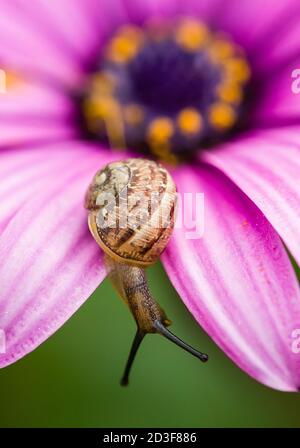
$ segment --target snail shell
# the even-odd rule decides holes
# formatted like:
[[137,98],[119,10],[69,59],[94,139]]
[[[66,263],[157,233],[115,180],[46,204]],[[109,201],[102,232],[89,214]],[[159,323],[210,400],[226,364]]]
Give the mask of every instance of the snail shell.
[[96,173],[86,194],[85,206],[89,211],[89,228],[96,241],[105,252],[116,261],[141,267],[155,263],[165,248],[171,235],[174,224],[174,219],[176,199],[176,187],[171,176],[165,168],[156,162],[144,159],[131,158],[123,161],[111,163]]

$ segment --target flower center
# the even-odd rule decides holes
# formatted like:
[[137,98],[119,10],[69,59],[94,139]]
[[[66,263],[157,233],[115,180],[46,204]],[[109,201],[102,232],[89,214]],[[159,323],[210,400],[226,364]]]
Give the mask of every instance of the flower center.
[[109,41],[103,53],[99,68],[89,79],[83,102],[83,112],[87,127],[97,137],[115,147],[129,147],[152,153],[159,158],[173,162],[212,140],[214,141],[233,128],[239,118],[246,89],[250,76],[250,69],[241,49],[232,42],[229,37],[213,33],[202,23],[194,19],[184,18],[172,23],[153,23],[142,28],[131,25],[122,26]]

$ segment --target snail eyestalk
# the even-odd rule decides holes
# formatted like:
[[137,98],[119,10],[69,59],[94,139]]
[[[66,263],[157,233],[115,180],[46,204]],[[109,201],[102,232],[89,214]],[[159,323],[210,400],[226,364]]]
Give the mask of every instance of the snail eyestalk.
[[208,360],[208,355],[199,351],[195,349],[191,346],[183,341],[166,328],[161,322],[157,321],[154,324],[155,328],[156,328],[158,333],[165,337],[186,351],[199,359],[203,362],[209,361]]
[[123,376],[120,382],[122,386],[127,386],[129,382],[129,374],[136,354],[143,339],[145,335],[145,333],[140,331],[139,329],[138,329],[134,338],[130,352],[126,365]]
[[[86,195],[85,206],[89,211],[88,221],[90,230],[97,243],[104,250],[107,269],[111,281],[119,294],[129,308],[137,324],[137,330],[121,382],[122,385],[127,385],[131,368],[140,344],[147,333],[156,333],[160,334],[202,361],[207,361],[208,357],[184,342],[166,328],[171,324],[164,311],[154,299],[149,290],[144,268],[155,263],[167,245],[174,226],[176,198],[176,187],[171,176],[165,168],[153,161],[142,159],[128,159],[123,161],[111,163],[96,173]],[[147,210],[151,210],[151,214],[137,224],[132,222],[136,212],[140,211],[142,216]],[[124,211],[124,192],[127,192],[127,206]],[[136,201],[135,193],[144,193],[143,197]],[[102,198],[107,198],[107,194],[114,199],[111,204]],[[154,193],[156,199],[154,207],[152,201]],[[124,214],[128,219],[124,228]],[[134,197],[135,201],[130,206],[130,202]]]
[[[208,355],[199,351],[195,349],[191,346],[183,341],[167,329],[160,321],[156,320],[154,323],[154,326],[159,334],[165,337],[178,346],[182,348],[186,351],[199,359],[203,362],[208,361]],[[129,375],[136,355],[141,343],[145,337],[146,333],[142,331],[138,328],[132,344],[128,359],[126,365],[120,384],[123,386],[127,386],[129,383]]]
[[137,267],[119,263],[107,257],[106,263],[110,270],[109,277],[115,287],[122,298],[129,307],[138,327],[130,352],[123,377],[122,376],[121,385],[128,385],[130,371],[137,352],[142,341],[147,333],[158,333],[199,359],[203,362],[208,361],[208,355],[198,351],[180,339],[167,329],[171,323],[163,310],[155,300],[151,294],[148,285],[144,269]]

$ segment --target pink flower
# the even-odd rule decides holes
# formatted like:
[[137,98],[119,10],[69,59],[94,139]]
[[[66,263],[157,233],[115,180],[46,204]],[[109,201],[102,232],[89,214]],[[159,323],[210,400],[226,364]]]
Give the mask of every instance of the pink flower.
[[300,328],[300,297],[297,279],[281,239],[299,264],[300,260],[300,208],[299,204],[300,150],[300,100],[292,91],[292,73],[299,63],[300,42],[299,37],[300,7],[297,0],[279,1],[234,0],[230,3],[220,0],[187,1],[163,0],[31,0],[1,0],[0,31],[0,68],[7,72],[8,92],[0,96],[0,286],[0,330],[5,333],[6,353],[0,353],[0,366],[5,367],[33,350],[61,326],[86,300],[105,277],[102,254],[88,232],[86,213],[82,205],[84,193],[96,170],[110,161],[124,158],[124,154],[108,150],[104,144],[86,139],[78,122],[78,103],[76,99],[105,39],[125,22],[143,24],[153,17],[167,19],[185,15],[199,18],[214,29],[230,34],[246,53],[252,69],[252,103],[244,127],[214,148],[198,151],[197,163],[178,165],[173,173],[179,192],[203,192],[205,196],[205,231],[202,239],[189,240],[184,237],[185,229],[177,229],[162,258],[165,269],[183,301],[198,322],[236,364],[257,380],[271,387],[286,391],[297,391],[300,387],[300,355],[293,347],[295,331]]

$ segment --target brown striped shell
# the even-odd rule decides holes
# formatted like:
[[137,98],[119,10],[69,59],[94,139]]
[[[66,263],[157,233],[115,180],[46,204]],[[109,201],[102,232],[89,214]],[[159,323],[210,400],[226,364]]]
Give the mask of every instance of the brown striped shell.
[[133,158],[122,161],[110,163],[96,173],[86,194],[85,206],[89,211],[89,226],[92,234],[97,242],[106,253],[117,261],[138,266],[143,266],[155,263],[165,248],[171,235],[174,224],[174,215],[176,199],[176,187],[171,176],[165,168],[153,161]]

